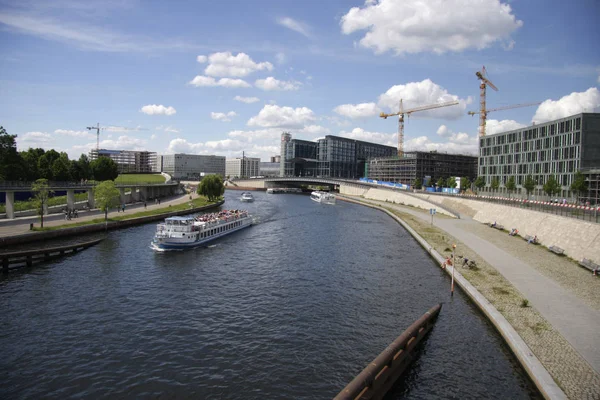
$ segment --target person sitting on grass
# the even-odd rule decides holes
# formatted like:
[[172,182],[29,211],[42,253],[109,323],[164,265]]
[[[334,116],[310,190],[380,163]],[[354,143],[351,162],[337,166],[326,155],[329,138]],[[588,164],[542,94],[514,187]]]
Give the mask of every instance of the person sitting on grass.
[[516,236],[518,234],[518,230],[515,228],[513,228],[509,234],[511,236]]
[[528,245],[530,243],[536,244],[537,242],[537,236],[535,235],[534,237],[530,237],[528,241]]

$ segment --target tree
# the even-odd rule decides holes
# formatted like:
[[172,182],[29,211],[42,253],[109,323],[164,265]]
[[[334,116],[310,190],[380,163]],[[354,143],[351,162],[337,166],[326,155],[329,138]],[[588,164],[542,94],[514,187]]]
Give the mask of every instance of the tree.
[[416,189],[421,189],[422,185],[423,186],[421,178],[416,178],[413,184],[413,187]]
[[491,189],[495,191],[498,190],[500,183],[498,178],[497,177],[493,177],[490,184]]
[[34,194],[34,199],[37,211],[39,216],[40,216],[41,226],[43,229],[43,219],[44,211],[48,202],[49,197],[53,192],[49,190],[48,179],[37,179],[32,185],[32,191]]
[[66,153],[61,153],[59,158],[54,161],[52,165],[52,175],[54,180],[59,181],[71,181],[71,164]]
[[40,175],[39,178],[44,178],[49,180],[53,180],[54,178],[52,169],[54,161],[58,160],[60,157],[60,153],[52,149],[47,151],[39,158],[38,163],[38,170]]
[[570,188],[575,194],[577,198],[577,201],[579,201],[579,195],[582,193],[587,191],[587,182],[585,181],[585,177],[583,173],[581,171],[577,171],[574,176],[574,178]]
[[203,178],[198,187],[197,193],[204,196],[208,198],[209,201],[213,201],[217,199],[224,194],[225,187],[224,186],[223,181],[219,175],[208,175]]
[[509,193],[509,197],[510,197],[510,193],[516,189],[516,184],[515,177],[513,176],[511,176],[508,180],[505,186]]
[[23,161],[25,180],[32,182],[40,178],[40,175],[38,167],[40,157],[45,154],[45,150],[41,148],[30,148],[26,151],[22,151],[18,153]]
[[486,185],[485,180],[482,176],[478,176],[474,183],[476,187],[480,190]]
[[446,186],[452,188],[456,188],[457,185],[455,177],[448,177],[446,181]]
[[113,180],[117,178],[118,174],[118,167],[116,163],[109,157],[100,157],[90,163],[90,167],[94,180],[100,181]]
[[528,175],[525,180],[523,184],[523,186],[525,189],[527,193],[527,197],[529,200],[529,196],[531,192],[535,189],[536,184],[532,176],[533,175]]
[[106,180],[95,186],[94,191],[94,196],[95,202],[98,207],[101,210],[105,212],[105,221],[107,221],[107,217],[109,208],[118,204],[119,200],[120,192],[116,187],[114,181],[110,180]]
[[560,184],[558,182],[554,176],[555,175],[550,175],[547,180],[543,187],[544,192],[546,192],[551,198],[553,194],[560,192],[561,188]]
[[444,178],[440,177],[437,182],[437,186],[441,188],[444,186],[445,182],[446,182]]
[[2,179],[11,180],[17,180],[22,178],[24,174],[22,167],[21,169],[22,163],[17,151],[16,140],[17,135],[9,135],[4,128],[0,125],[0,175]]
[[471,188],[471,184],[472,184],[469,178],[467,177],[463,177],[461,180],[461,185],[462,189],[466,191],[467,190]]

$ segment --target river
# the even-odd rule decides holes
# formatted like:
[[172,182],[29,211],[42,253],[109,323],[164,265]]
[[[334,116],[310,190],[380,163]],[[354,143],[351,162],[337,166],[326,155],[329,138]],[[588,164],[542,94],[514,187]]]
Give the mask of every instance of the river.
[[270,195],[255,191],[255,203],[240,203],[239,192],[227,190],[225,208],[244,208],[256,216],[257,225],[216,241],[212,246],[179,252],[155,253],[149,247],[156,225],[150,224],[112,232],[101,244],[72,256],[0,278],[0,398],[133,398],[272,399],[331,399],[399,334],[433,305],[443,303],[440,317],[405,377],[389,395],[389,399],[541,398],[498,333],[459,289],[451,299],[449,279],[402,227],[381,212],[353,204],[321,205],[302,195]]

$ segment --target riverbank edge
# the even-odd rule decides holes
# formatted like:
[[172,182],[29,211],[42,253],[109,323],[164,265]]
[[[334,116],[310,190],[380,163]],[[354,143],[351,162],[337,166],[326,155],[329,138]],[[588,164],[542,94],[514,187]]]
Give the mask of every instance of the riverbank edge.
[[[501,335],[528,375],[545,399],[567,399],[566,395],[553,379],[550,374],[512,326],[498,310],[457,270],[454,270],[454,277],[457,284],[478,307]],[[337,196],[340,200],[372,208],[384,212],[405,228],[440,266],[445,260],[440,254],[407,223],[390,211],[378,206],[345,197]],[[448,275],[452,275],[454,266],[448,266],[445,270]]]
[[120,221],[111,221],[74,227],[41,232],[29,233],[19,235],[0,237],[0,247],[4,247],[10,245],[22,244],[36,241],[68,237],[83,234],[126,228],[151,222],[174,216],[186,215],[219,207],[224,204],[224,200],[212,204],[183,210],[167,212],[150,216],[138,217]]

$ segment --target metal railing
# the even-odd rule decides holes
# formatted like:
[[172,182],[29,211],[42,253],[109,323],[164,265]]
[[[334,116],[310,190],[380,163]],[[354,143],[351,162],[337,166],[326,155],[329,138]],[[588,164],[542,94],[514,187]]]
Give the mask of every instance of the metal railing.
[[[94,188],[100,182],[96,181],[79,182],[67,181],[48,181],[49,190],[70,188],[82,190]],[[26,191],[30,190],[34,182],[14,181],[0,181],[0,191],[9,190],[22,190]],[[115,183],[116,187],[124,188],[146,186],[170,186],[180,184],[176,181],[169,182],[156,183],[142,182]]]

